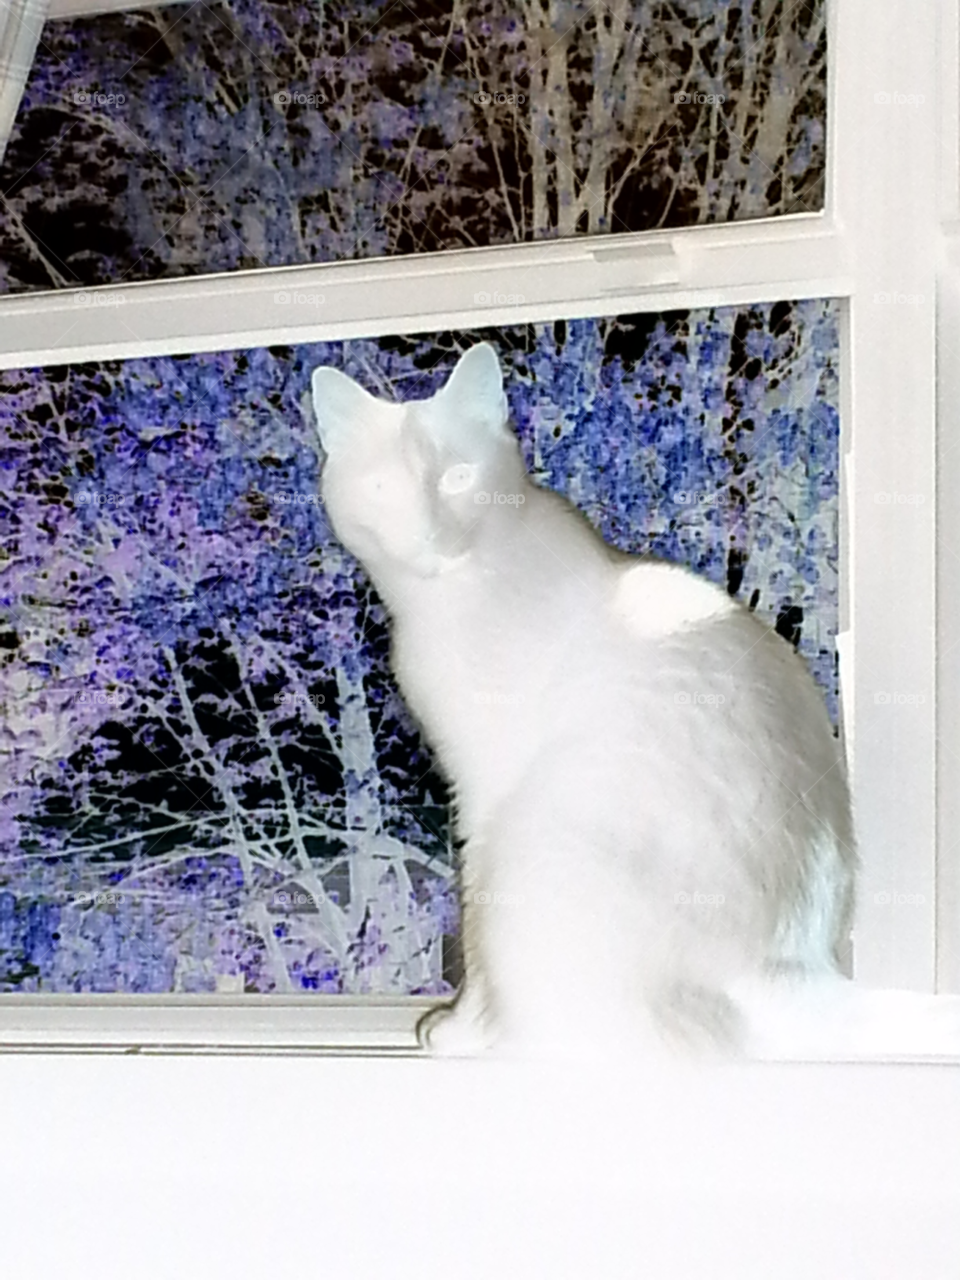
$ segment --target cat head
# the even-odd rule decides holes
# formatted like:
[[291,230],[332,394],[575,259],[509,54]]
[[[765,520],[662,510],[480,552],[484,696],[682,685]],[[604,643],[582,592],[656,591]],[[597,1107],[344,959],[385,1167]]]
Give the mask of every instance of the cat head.
[[312,393],[319,434],[325,455],[320,492],[337,536],[376,577],[386,578],[400,568],[424,577],[439,573],[468,554],[480,524],[505,517],[505,509],[491,505],[490,496],[511,484],[515,493],[525,486],[525,471],[516,438],[507,426],[507,407],[497,355],[488,343],[471,347],[460,359],[443,388],[430,399],[397,404],[377,399],[340,371],[324,366],[313,371]]

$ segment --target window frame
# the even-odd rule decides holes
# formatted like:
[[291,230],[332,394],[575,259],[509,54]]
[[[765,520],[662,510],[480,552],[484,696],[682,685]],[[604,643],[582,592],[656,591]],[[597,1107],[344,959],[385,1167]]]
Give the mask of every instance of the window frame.
[[[0,297],[0,368],[13,368],[594,316],[830,296],[843,303],[840,652],[842,717],[861,859],[854,951],[854,975],[873,986],[960,991],[960,858],[949,834],[960,826],[960,798],[953,797],[949,773],[960,753],[960,718],[938,713],[937,694],[955,708],[960,684],[944,662],[960,621],[960,593],[936,547],[952,534],[948,479],[960,476],[960,451],[940,444],[940,505],[937,496],[937,418],[945,429],[960,412],[960,362],[946,357],[960,339],[960,54],[958,0],[887,0],[879,13],[874,0],[828,0],[827,185],[824,211],[736,223],[398,257],[287,267]],[[437,1000],[340,997],[159,996],[0,996],[0,1047],[173,1048],[416,1052],[415,1019]],[[323,296],[322,304],[277,303],[280,293]],[[476,302],[484,294],[523,294],[522,303]],[[917,105],[878,102],[877,94],[921,96]],[[907,306],[881,300],[899,295],[921,299]]]
[[957,785],[957,766],[960,759],[960,663],[949,660],[960,643],[960,520],[956,495],[960,488],[960,365],[956,352],[960,352],[960,4],[950,0],[940,13],[941,35],[940,170],[939,211],[942,229],[937,319],[937,414],[939,427],[937,445],[937,654],[938,668],[937,851],[937,991],[960,993],[960,789]]

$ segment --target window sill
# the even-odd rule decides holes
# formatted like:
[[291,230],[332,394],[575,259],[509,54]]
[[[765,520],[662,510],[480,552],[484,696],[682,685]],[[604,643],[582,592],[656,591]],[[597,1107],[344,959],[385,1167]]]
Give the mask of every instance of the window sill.
[[200,994],[196,995],[11,995],[0,997],[0,1051],[268,1053],[392,1054],[420,1053],[415,1030],[419,1018],[438,1003],[434,998],[318,995],[293,996]]
[[[435,998],[413,997],[309,995],[295,996],[199,994],[195,995],[9,995],[0,997],[0,1053],[93,1053],[403,1057],[429,1058],[417,1041],[416,1026],[423,1014],[440,1003]],[[773,1052],[750,1059],[751,1065],[895,1065],[960,1066],[960,1054],[923,1054],[906,1049],[901,1053],[786,1054]]]

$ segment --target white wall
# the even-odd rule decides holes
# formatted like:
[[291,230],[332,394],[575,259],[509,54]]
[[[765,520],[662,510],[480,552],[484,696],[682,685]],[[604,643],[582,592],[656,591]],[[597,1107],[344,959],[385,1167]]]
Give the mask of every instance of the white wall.
[[960,1274],[960,1069],[934,1067],[748,1067],[658,1078],[572,1069],[381,1059],[22,1056],[0,1057],[0,1271],[4,1277],[231,1277],[235,1276],[402,1277],[635,1280],[955,1280]]

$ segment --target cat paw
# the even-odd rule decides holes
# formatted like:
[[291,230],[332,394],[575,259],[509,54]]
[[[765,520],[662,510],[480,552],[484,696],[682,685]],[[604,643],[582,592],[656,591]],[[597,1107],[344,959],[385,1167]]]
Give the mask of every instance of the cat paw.
[[429,1011],[417,1024],[417,1034],[421,1046],[434,1056],[459,1058],[481,1056],[490,1046],[490,1039],[478,1021],[455,1006],[446,1006]]

